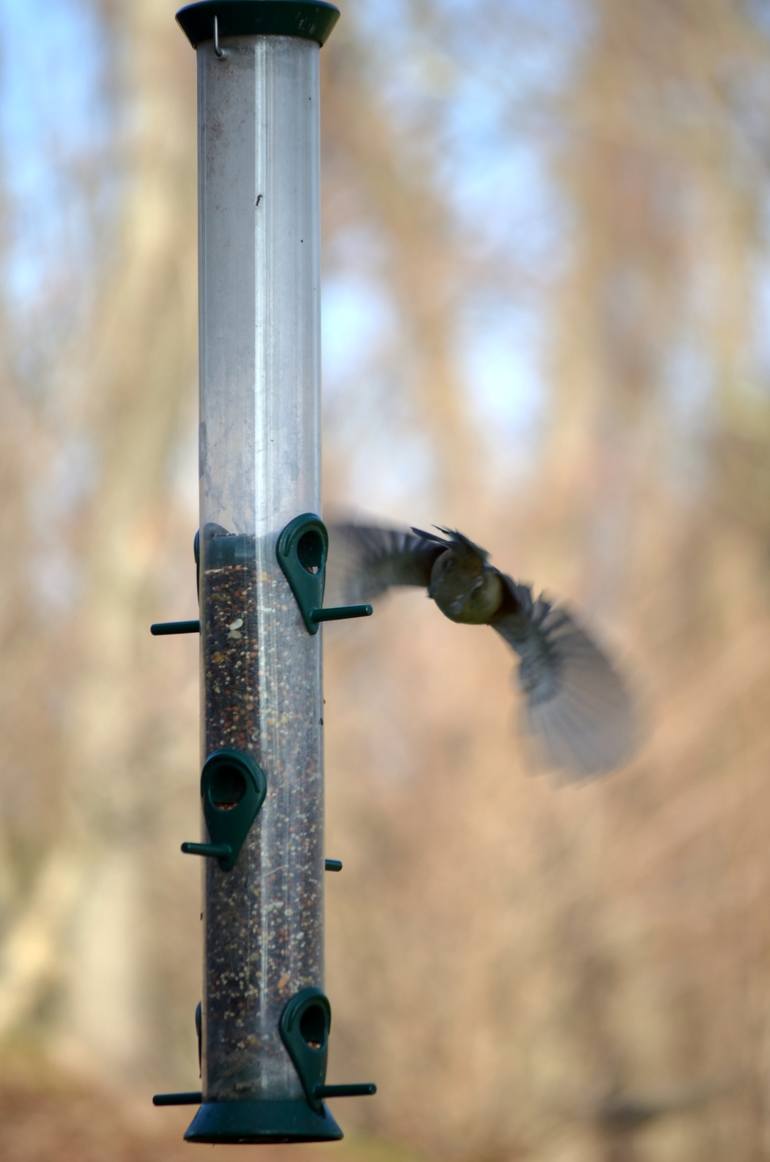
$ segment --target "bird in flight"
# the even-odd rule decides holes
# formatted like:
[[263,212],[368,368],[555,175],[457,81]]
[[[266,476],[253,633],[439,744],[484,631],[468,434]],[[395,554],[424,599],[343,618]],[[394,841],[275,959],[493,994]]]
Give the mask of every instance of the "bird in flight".
[[490,563],[488,553],[460,532],[438,526],[435,533],[418,529],[404,530],[348,522],[330,523],[330,567],[337,563],[344,602],[367,602],[396,586],[423,587],[444,615],[456,623],[490,626],[518,656],[518,682],[522,695],[521,722],[546,764],[574,780],[606,772],[623,765],[635,751],[638,735],[635,706],[625,681],[605,651],[564,606],[534,594],[530,586],[513,580]]

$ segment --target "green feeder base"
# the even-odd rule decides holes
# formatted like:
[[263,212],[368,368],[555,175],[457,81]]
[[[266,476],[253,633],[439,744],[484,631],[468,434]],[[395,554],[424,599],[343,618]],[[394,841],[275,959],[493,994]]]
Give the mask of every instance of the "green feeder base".
[[184,1135],[186,1141],[211,1144],[224,1143],[280,1143],[339,1140],[344,1134],[323,1103],[317,1112],[303,1100],[258,1101],[210,1101],[202,1104]]

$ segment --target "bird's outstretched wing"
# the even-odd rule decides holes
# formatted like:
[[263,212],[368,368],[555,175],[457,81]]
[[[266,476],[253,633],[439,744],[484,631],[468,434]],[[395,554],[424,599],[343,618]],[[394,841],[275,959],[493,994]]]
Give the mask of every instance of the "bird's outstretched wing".
[[346,603],[369,601],[394,586],[428,586],[434,561],[449,545],[440,538],[417,530],[395,529],[347,522],[329,523],[330,546],[327,577],[331,592],[329,600]]
[[568,610],[541,597],[534,599],[530,588],[502,575],[507,588],[507,598],[491,625],[517,653],[520,660],[518,680],[523,695],[521,716],[523,729],[532,736],[545,763],[576,779],[616,769],[630,758],[639,740],[635,704],[623,679],[605,653]]

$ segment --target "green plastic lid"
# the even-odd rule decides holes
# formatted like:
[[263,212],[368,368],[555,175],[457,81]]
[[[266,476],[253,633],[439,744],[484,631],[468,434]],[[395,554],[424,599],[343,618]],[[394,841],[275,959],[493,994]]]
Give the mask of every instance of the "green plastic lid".
[[180,9],[175,17],[194,47],[214,37],[214,17],[218,20],[218,39],[236,36],[265,35],[295,37],[314,41],[322,46],[339,18],[339,9],[324,0],[199,0]]

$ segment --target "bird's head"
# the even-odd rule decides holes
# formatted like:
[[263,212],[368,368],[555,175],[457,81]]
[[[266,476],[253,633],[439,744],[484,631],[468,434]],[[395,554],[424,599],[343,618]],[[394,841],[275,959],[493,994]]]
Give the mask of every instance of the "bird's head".
[[436,603],[444,614],[453,621],[474,624],[487,623],[498,608],[502,599],[502,585],[499,573],[487,564],[487,552],[456,531],[441,528],[449,540],[430,535],[432,539],[440,542],[446,548],[437,557],[433,565],[427,593]]

